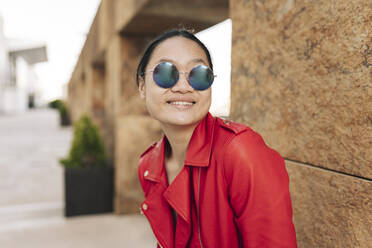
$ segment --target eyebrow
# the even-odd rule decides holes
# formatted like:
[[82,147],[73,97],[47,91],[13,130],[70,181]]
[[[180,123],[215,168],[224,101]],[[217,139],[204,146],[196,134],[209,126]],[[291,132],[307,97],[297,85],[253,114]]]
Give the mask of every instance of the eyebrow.
[[[191,60],[186,64],[197,63],[203,63],[204,65],[208,65],[207,64],[203,59],[199,58],[196,58]],[[159,60],[155,63],[166,62],[172,62],[174,63],[177,62],[171,59],[166,59],[164,58]]]

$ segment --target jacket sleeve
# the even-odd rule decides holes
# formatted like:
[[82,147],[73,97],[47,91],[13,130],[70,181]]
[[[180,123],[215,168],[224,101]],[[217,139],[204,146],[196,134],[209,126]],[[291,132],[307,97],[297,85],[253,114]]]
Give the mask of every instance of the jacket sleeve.
[[235,215],[235,221],[238,227],[240,234],[243,248],[288,247],[297,247],[295,229],[292,220],[292,209],[289,188],[289,178],[285,166],[284,161],[280,154],[266,146],[260,135],[252,131],[248,131],[235,136],[228,146],[223,159],[224,163],[224,168],[230,203]]

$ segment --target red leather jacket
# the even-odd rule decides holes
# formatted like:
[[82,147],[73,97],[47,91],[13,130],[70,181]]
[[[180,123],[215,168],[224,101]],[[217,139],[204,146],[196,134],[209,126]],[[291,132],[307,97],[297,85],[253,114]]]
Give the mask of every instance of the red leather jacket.
[[[141,155],[138,172],[140,181],[146,198],[141,205],[141,212],[147,217],[158,243],[158,247],[169,248],[192,247],[204,248],[269,247],[297,247],[295,230],[292,220],[292,208],[288,185],[289,180],[282,157],[275,151],[266,146],[261,136],[242,124],[225,121],[208,113],[195,129],[189,144],[183,169],[173,181],[171,185],[168,184],[164,162],[165,147],[166,137],[155,143]],[[177,221],[175,225],[171,207],[177,212]]]

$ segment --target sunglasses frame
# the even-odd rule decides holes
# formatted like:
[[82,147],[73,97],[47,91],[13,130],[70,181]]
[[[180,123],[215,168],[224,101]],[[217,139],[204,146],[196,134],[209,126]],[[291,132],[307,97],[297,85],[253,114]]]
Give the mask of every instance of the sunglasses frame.
[[[195,90],[201,91],[206,90],[211,87],[214,81],[214,78],[218,76],[214,74],[212,68],[211,70],[208,66],[202,65],[201,64],[194,67],[188,72],[182,72],[178,70],[177,66],[170,62],[165,61],[158,64],[154,67],[154,69],[143,73],[143,75],[150,72],[153,73],[157,67],[162,64],[169,64],[174,67],[176,68],[178,75],[181,74],[185,74],[187,81],[191,87]],[[208,69],[213,77],[212,81],[207,88],[203,89],[196,89],[190,82],[190,76],[189,76],[191,71],[199,67],[200,66],[202,66]],[[175,85],[176,85],[179,80],[179,75],[177,81],[172,85],[169,87],[164,87],[158,84],[155,79],[153,74],[153,79],[156,84],[160,87],[163,88],[171,88]]]

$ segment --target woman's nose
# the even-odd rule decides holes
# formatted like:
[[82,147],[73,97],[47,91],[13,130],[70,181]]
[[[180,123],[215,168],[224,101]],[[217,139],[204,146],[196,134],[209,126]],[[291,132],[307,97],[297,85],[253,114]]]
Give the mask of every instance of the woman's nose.
[[179,79],[177,83],[171,88],[171,91],[175,92],[179,92],[184,93],[195,91],[194,90],[189,83],[187,78],[189,73],[179,72]]

